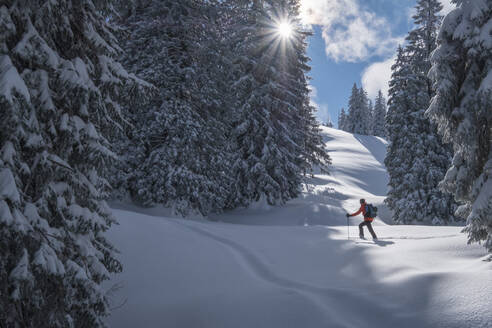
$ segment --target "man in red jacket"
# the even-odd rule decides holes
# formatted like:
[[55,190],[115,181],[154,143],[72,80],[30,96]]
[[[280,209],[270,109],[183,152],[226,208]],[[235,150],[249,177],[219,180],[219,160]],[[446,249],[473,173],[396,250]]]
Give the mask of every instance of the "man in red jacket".
[[364,216],[364,221],[360,224],[359,225],[359,234],[360,238],[364,238],[363,226],[366,225],[373,238],[373,239],[377,239],[377,237],[373,229],[371,224],[374,219],[370,217],[366,216],[367,208],[366,210],[367,203],[366,205],[365,199],[360,199],[360,203],[361,205],[360,209],[356,212],[352,214],[346,214],[347,218],[349,217],[358,215],[362,213]]

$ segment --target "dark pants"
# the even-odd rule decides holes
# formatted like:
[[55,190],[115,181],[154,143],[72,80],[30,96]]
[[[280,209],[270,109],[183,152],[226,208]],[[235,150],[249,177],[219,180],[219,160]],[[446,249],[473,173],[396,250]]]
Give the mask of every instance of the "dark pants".
[[365,225],[366,225],[373,238],[377,238],[377,237],[372,227],[372,225],[370,221],[365,221],[360,224],[359,225],[359,234],[362,238],[364,236],[363,227]]

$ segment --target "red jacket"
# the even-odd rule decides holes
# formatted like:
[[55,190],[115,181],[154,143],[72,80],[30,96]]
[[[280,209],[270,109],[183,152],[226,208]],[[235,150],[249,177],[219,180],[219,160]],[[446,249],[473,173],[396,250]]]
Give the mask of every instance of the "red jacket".
[[362,213],[364,217],[364,221],[372,222],[375,219],[364,216],[366,215],[366,207],[367,203],[363,203],[358,211],[352,214],[350,214],[350,216],[354,216],[358,215]]

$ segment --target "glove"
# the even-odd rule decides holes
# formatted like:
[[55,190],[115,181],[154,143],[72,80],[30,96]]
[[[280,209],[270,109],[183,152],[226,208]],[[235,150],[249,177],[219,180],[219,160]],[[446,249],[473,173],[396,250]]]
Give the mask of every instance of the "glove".
[[346,216],[347,218],[350,217],[350,214],[347,213]]

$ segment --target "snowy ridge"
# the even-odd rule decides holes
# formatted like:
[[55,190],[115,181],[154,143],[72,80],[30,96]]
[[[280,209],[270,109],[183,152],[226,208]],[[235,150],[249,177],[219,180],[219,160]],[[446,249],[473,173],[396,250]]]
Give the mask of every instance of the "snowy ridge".
[[[466,238],[457,227],[391,226],[377,220],[375,229],[381,241],[358,240],[356,227],[350,227],[350,240],[347,240],[345,210],[356,211],[360,196],[379,206],[384,198],[387,177],[382,162],[386,142],[379,138],[354,135],[324,127],[323,134],[334,163],[331,175],[315,175],[303,196],[281,207],[258,206],[211,217],[212,221],[169,218],[162,209],[141,210],[120,204],[113,212],[121,225],[110,230],[110,239],[120,250],[124,271],[107,285],[108,289],[116,284],[123,286],[113,296],[114,311],[108,322],[111,327],[203,327],[207,328],[250,327],[274,328],[279,327],[358,327],[491,327],[492,315],[488,307],[492,302],[492,264],[480,260],[486,254],[481,246],[466,246]],[[353,226],[361,221],[361,217],[352,219]],[[386,221],[390,214],[383,209]]]

